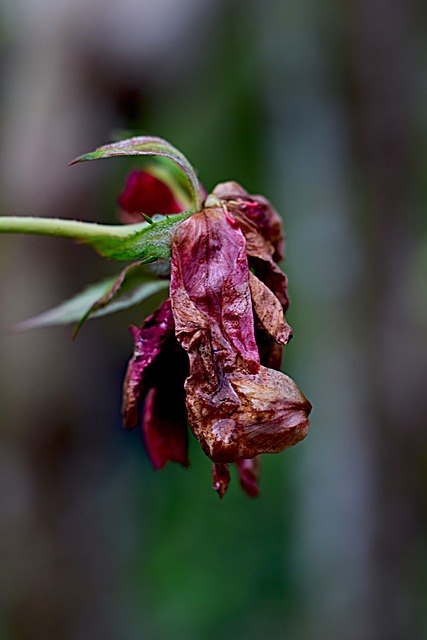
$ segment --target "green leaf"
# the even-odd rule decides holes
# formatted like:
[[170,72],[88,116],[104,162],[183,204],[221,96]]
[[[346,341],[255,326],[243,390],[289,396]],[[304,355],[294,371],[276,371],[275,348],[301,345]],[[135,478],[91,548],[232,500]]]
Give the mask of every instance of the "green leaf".
[[[125,292],[131,290],[142,281],[142,292],[147,291],[149,296],[152,288],[155,294],[158,289],[159,280],[147,279],[147,273],[145,272],[143,263],[139,261],[126,266],[116,278],[112,285],[104,295],[94,302],[91,306],[80,319],[75,328],[74,337],[75,337],[87,319],[102,311],[107,310],[107,313],[111,311],[112,301],[116,299]],[[127,296],[125,306],[129,306],[135,302],[130,302],[134,298]],[[123,298],[121,307],[123,309]]]
[[152,281],[148,281],[135,287],[135,288],[110,302],[108,306],[98,310],[91,315],[91,317],[99,317],[117,312],[140,303],[159,292],[163,290],[167,291],[169,288],[169,280],[154,280]]
[[158,137],[144,136],[139,136],[102,146],[91,152],[78,157],[70,163],[71,165],[80,162],[119,156],[145,155],[166,157],[174,161],[182,170],[186,176],[193,205],[192,211],[200,211],[202,204],[202,195],[197,176],[195,170],[184,155],[177,149],[168,142]]
[[88,314],[95,318],[116,312],[140,303],[161,290],[167,290],[169,286],[169,280],[154,278],[145,272],[140,271],[129,275],[127,280],[123,283],[119,295],[112,297],[107,305],[102,305],[91,313],[91,309],[112,290],[118,280],[117,276],[110,277],[94,284],[90,285],[81,292],[57,307],[14,326],[14,331],[20,332],[50,326],[67,324],[81,321],[86,318]]

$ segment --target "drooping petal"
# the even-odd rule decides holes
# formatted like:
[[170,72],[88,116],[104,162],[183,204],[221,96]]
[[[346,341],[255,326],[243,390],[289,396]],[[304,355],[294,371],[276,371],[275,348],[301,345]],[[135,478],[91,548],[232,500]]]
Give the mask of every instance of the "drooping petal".
[[225,494],[228,488],[230,480],[230,473],[229,469],[228,464],[224,463],[213,463],[212,467],[213,485],[213,489],[218,492],[219,497],[222,498]]
[[160,469],[170,460],[188,467],[188,448],[187,415],[185,401],[184,383],[188,373],[188,358],[186,353],[179,344],[172,333],[163,346],[160,354],[146,370],[146,376],[145,385],[150,387],[144,403],[142,418],[142,429],[148,454],[155,468]]
[[289,298],[287,290],[287,278],[276,263],[273,257],[274,253],[273,245],[264,238],[258,230],[254,223],[250,220],[240,211],[238,209],[230,211],[238,223],[246,240],[246,249],[250,264],[258,278],[265,283],[279,300],[285,313],[288,308],[289,304]]
[[212,193],[225,203],[228,213],[238,222],[246,241],[246,249],[250,265],[259,279],[267,285],[279,300],[285,313],[289,305],[289,299],[287,289],[287,277],[276,264],[283,258],[284,248],[284,242],[280,217],[267,200],[261,196],[250,196],[241,186],[234,182],[229,182],[218,185]]
[[119,197],[118,201],[122,210],[128,214],[123,220],[127,223],[143,221],[141,213],[151,216],[155,214],[172,214],[182,212],[183,208],[177,200],[169,187],[162,181],[147,171],[135,170],[130,173],[127,178],[125,188]]
[[260,468],[260,458],[259,456],[252,459],[241,460],[236,463],[238,471],[240,485],[244,492],[250,497],[256,497],[259,493],[258,480]]
[[208,456],[215,462],[231,462],[254,457],[261,453],[278,452],[302,439],[307,433],[309,424],[307,419],[311,406],[291,379],[280,372],[261,366],[255,340],[253,315],[249,285],[249,270],[246,258],[244,237],[241,231],[229,222],[221,208],[211,208],[194,215],[178,227],[172,237],[171,296],[177,339],[189,355],[190,373],[185,385],[190,426]]
[[188,467],[188,438],[186,422],[185,401],[183,386],[181,386],[180,398],[173,392],[177,389],[157,388],[151,388],[146,395],[144,405],[142,426],[146,448],[151,461],[155,469],[160,469],[169,461],[176,462]]
[[135,341],[133,356],[129,362],[124,382],[123,403],[123,414],[125,427],[129,429],[133,428],[138,424],[139,412],[139,401],[144,392],[144,385],[147,374],[147,369],[159,355],[165,343],[174,330],[174,323],[170,299],[167,299],[151,316],[147,318],[140,328],[131,326],[131,331]]
[[254,312],[259,322],[260,326],[267,332],[269,336],[279,344],[286,345],[292,336],[292,330],[284,318],[283,308],[278,299],[266,285],[261,282],[253,273],[249,272],[249,284]]

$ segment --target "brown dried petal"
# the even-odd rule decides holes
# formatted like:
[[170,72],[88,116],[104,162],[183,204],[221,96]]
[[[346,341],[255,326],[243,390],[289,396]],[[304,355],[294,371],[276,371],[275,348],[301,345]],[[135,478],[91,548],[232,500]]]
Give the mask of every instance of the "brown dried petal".
[[268,369],[260,365],[258,351],[255,344],[253,312],[250,302],[249,271],[245,253],[245,242],[241,231],[229,222],[221,209],[208,209],[193,216],[177,227],[172,239],[171,295],[177,339],[188,353],[190,361],[190,374],[185,384],[190,425],[207,455],[215,462],[230,462],[253,457],[261,453],[277,452],[296,443],[306,435],[309,425],[307,417],[311,407],[292,380],[280,372]]
[[292,380],[280,372],[259,365],[258,373],[253,373],[246,362],[239,362],[234,370],[222,370],[223,377],[218,387],[209,386],[191,376],[186,381],[187,403],[190,425],[206,454],[214,461],[233,462],[241,459],[250,458],[262,453],[276,453],[295,444],[307,435],[309,425],[307,417],[311,407]]
[[273,259],[274,254],[274,250],[272,246],[261,234],[253,222],[251,221],[240,211],[229,204],[227,207],[233,217],[238,223],[243,233],[246,243],[246,250],[250,265],[254,270],[257,277],[266,284],[279,300],[285,313],[289,305],[289,299],[287,291],[287,278]]
[[171,308],[171,302],[169,298],[149,317],[145,321],[140,328],[136,327],[130,327],[135,342],[133,356],[129,362],[124,382],[123,403],[123,414],[125,427],[130,429],[138,425],[138,410],[139,400],[144,391],[144,383],[146,379],[147,367],[153,363],[160,353],[165,343],[174,330],[174,321]]
[[[285,313],[289,306],[289,298],[287,290],[287,278],[275,262],[277,258],[277,251],[273,244],[257,225],[255,221],[247,216],[239,203],[231,201],[228,201],[226,207],[230,214],[237,222],[245,238],[246,244],[246,252],[249,259],[250,266],[254,269],[255,275],[266,284],[269,289],[274,293],[279,300]],[[224,186],[220,184],[213,192],[216,194],[217,188]]]
[[218,492],[219,497],[222,498],[225,494],[228,488],[230,480],[230,474],[228,464],[222,463],[215,463],[212,465],[213,489]]
[[292,330],[285,320],[282,306],[277,298],[266,285],[261,282],[255,275],[249,272],[249,283],[254,313],[259,321],[258,325],[264,329],[278,344],[286,345],[292,336]]

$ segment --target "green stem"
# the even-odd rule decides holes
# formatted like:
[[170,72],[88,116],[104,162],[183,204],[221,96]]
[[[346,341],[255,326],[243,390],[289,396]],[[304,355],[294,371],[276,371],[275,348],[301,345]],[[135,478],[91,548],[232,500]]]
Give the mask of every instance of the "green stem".
[[13,216],[0,216],[0,233],[7,233],[30,234],[61,237],[88,242],[97,239],[101,236],[106,236],[114,238],[125,238],[132,235],[148,226],[146,223],[127,225],[104,225],[79,221],[50,218],[46,218]]

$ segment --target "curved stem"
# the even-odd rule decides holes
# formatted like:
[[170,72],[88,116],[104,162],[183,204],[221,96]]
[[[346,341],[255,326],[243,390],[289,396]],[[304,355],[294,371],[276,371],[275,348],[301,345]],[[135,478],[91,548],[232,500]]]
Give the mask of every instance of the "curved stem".
[[93,239],[97,239],[101,236],[106,237],[110,237],[125,238],[132,235],[148,226],[148,224],[144,223],[128,225],[107,225],[70,220],[50,218],[45,218],[17,216],[0,216],[0,233],[7,233],[30,234],[61,237],[84,241],[89,241]]

